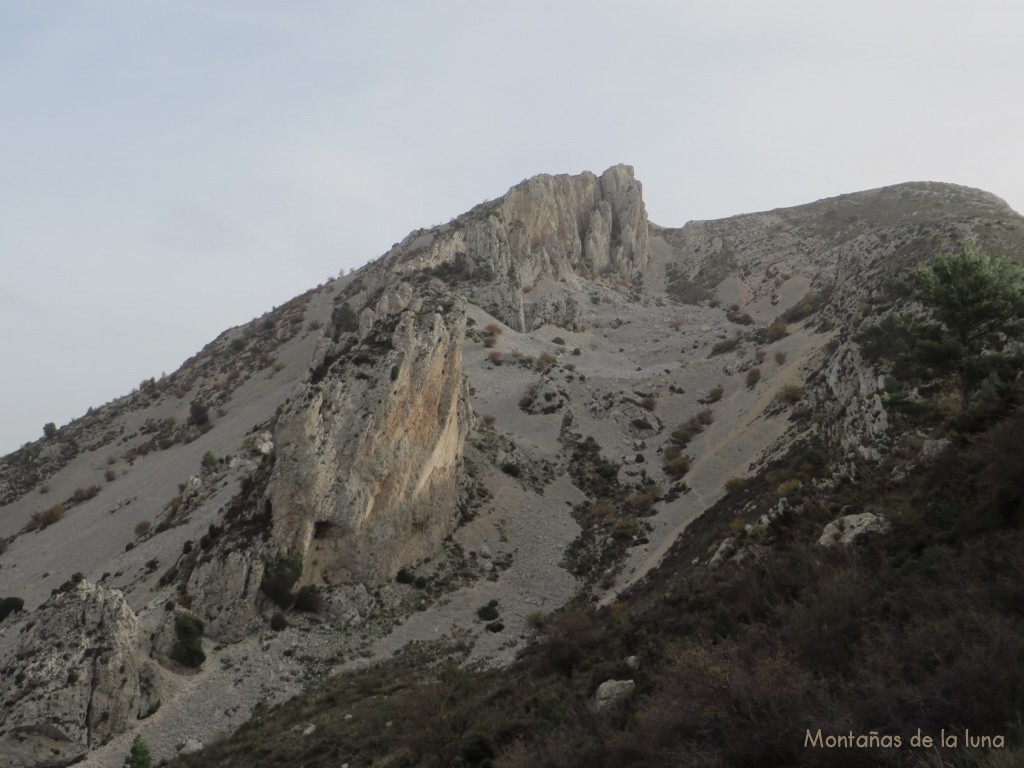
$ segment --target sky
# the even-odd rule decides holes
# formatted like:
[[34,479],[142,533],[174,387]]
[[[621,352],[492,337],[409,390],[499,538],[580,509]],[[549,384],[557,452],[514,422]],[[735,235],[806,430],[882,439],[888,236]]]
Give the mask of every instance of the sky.
[[911,180],[945,181],[986,189],[1024,212],[1023,4],[1011,2],[756,0],[566,1],[258,0],[0,0],[0,455],[37,438],[46,422],[62,424],[133,389],[142,379],[172,371],[210,340],[329,278],[380,256],[411,230],[442,223],[535,174],[597,172],[622,161],[635,167],[651,220],[664,226],[810,202],[824,197]]

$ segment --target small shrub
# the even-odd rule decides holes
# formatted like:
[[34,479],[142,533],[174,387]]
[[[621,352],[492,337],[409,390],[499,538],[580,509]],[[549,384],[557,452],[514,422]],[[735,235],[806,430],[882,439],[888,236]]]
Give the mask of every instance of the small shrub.
[[359,329],[358,319],[354,310],[348,302],[335,307],[332,313],[331,322],[336,331],[341,332],[353,332]]
[[778,399],[783,403],[790,405],[797,403],[804,395],[804,388],[797,384],[788,384],[779,392]]
[[64,517],[66,510],[63,504],[57,504],[47,510],[34,513],[23,529],[27,532],[38,530],[43,530],[49,526],[59,521]]
[[493,426],[495,422],[496,418],[493,414],[488,414],[483,417],[483,421],[486,426]]
[[710,425],[714,420],[714,413],[712,409],[704,409],[697,414],[697,418],[701,425]]
[[631,425],[635,428],[639,430],[649,430],[653,429],[653,425],[646,419],[642,418],[638,418],[631,421]]
[[709,357],[730,352],[734,350],[738,347],[740,342],[739,338],[732,338],[717,342],[713,346]]
[[536,370],[544,372],[551,368],[557,360],[551,353],[543,352],[537,359],[535,365]]
[[724,485],[725,492],[733,492],[739,490],[745,482],[743,478],[739,477],[732,477],[727,480]]
[[289,554],[280,556],[267,565],[260,587],[261,591],[277,605],[282,608],[286,609],[291,606],[294,598],[290,590],[301,574],[302,570],[302,560],[296,555]]
[[414,576],[407,568],[401,568],[396,575],[396,582],[400,584],[412,584],[414,581]]
[[758,348],[755,352],[755,357],[758,363],[763,363],[766,357],[766,352],[762,349]]
[[786,351],[777,351],[774,356],[775,362],[780,365],[786,361],[787,355]]
[[152,760],[149,748],[141,736],[136,736],[133,743],[130,751],[123,764],[123,768],[152,768]]
[[209,410],[207,406],[199,400],[193,400],[190,406],[190,414],[188,422],[191,425],[201,427],[209,423]]
[[717,385],[712,388],[704,399],[704,403],[710,404],[719,401],[724,393],[724,387],[721,385]]
[[667,475],[676,480],[681,479],[689,470],[692,461],[692,457],[680,453],[671,458],[667,458],[664,464],[664,469]]
[[201,466],[205,469],[211,469],[215,467],[217,463],[217,457],[211,451],[207,451],[203,456],[201,462]]
[[271,629],[276,632],[282,631],[288,627],[288,622],[284,615],[280,612],[275,612],[272,617],[270,623]]
[[502,365],[503,359],[503,354],[499,351],[493,350],[488,354],[489,359],[493,365],[498,366]]
[[57,436],[58,430],[54,422],[49,422],[44,425],[43,432],[46,439],[51,439]]
[[746,386],[751,389],[754,388],[761,378],[761,369],[756,367],[750,369],[747,373],[745,380],[746,382]]
[[656,489],[650,489],[644,492],[635,494],[626,499],[626,505],[635,512],[640,513],[648,512],[655,502],[657,498]]
[[498,604],[496,600],[491,600],[489,603],[481,607],[477,610],[477,614],[480,619],[484,621],[492,621],[498,619],[499,613],[497,606]]
[[314,585],[308,585],[301,588],[296,594],[294,608],[299,611],[313,613],[319,613],[323,606],[323,602],[319,591]]
[[491,323],[487,325],[486,324],[485,329],[489,334],[497,336],[502,334],[503,330],[502,326],[496,323]]
[[492,348],[496,345],[497,341],[497,337],[494,335],[488,335],[483,338],[482,342],[485,348]]
[[172,515],[178,511],[181,506],[183,502],[183,496],[179,494],[172,498],[169,504],[169,510]]
[[798,303],[784,312],[783,319],[788,322],[797,322],[816,312],[820,308],[822,300],[821,296],[812,291],[808,291]]
[[73,500],[77,503],[81,503],[94,497],[100,492],[100,486],[92,485],[94,486],[76,488],[72,495]]
[[556,336],[551,341],[555,344],[561,346],[565,346],[566,342],[562,337]]
[[510,462],[503,462],[500,467],[504,473],[512,477],[519,477],[521,473],[521,469],[517,464]]
[[143,537],[150,531],[151,523],[149,520],[141,520],[134,526],[134,532],[136,537]]
[[175,625],[177,640],[170,653],[170,658],[188,667],[199,668],[205,660],[205,654],[202,649],[202,639],[204,628],[203,622],[193,614],[181,614],[176,619]]
[[786,322],[782,318],[778,318],[769,325],[766,331],[766,338],[768,342],[774,342],[784,338],[787,334]]
[[112,469],[107,469],[104,475],[106,482],[113,482],[116,478],[116,472]]
[[778,486],[776,490],[779,496],[788,496],[801,487],[801,481],[796,478],[792,478],[785,481]]
[[9,615],[23,610],[24,600],[18,597],[6,597],[0,600],[0,623]]

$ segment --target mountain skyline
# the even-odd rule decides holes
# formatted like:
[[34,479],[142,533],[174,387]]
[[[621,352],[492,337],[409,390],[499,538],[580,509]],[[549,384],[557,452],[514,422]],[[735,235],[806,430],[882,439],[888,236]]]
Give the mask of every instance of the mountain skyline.
[[642,178],[652,220],[668,226],[790,205],[911,180],[948,181],[988,190],[1024,209],[1019,103],[1011,97],[1024,62],[1016,36],[1024,11],[1009,4],[861,3],[854,12],[795,1],[775,5],[640,3],[626,20],[615,3],[522,4],[504,10],[455,1],[424,6],[360,7],[313,1],[285,10],[272,3],[95,0],[59,10],[50,5],[7,3],[0,11],[0,199],[6,215],[0,234],[0,322],[0,359],[18,361],[0,389],[12,406],[0,413],[0,453],[36,438],[45,422],[62,422],[176,365],[223,328],[237,325],[327,278],[375,259],[411,230],[436,225],[538,172],[573,173],[628,161]]

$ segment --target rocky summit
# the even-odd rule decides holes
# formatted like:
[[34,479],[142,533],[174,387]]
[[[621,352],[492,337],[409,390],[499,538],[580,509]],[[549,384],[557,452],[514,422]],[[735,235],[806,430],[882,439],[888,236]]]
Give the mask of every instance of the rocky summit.
[[[778,543],[772,527],[802,514],[814,552],[842,553],[897,533],[884,511],[854,504],[819,509],[828,520],[811,524],[810,489],[823,493],[884,469],[892,483],[940,460],[951,441],[900,420],[894,411],[893,364],[866,347],[865,334],[889,312],[920,316],[904,282],[917,265],[970,244],[993,254],[1022,253],[1024,219],[989,193],[949,184],[917,182],[850,194],[795,207],[667,228],[648,221],[640,182],[621,164],[600,174],[536,176],[440,226],[412,232],[380,258],[223,333],[170,375],[149,381],[0,459],[0,764],[15,766],[118,766],[139,735],[157,760],[187,760],[293,696],[438,643],[444,658],[477,668],[503,670],[535,643],[546,617],[570,603],[600,613],[664,588],[665,569],[719,574],[764,563]],[[579,710],[617,714],[642,705],[651,688],[636,654],[589,688]],[[728,505],[730,526],[714,534],[696,533],[695,523]],[[415,765],[422,755],[411,747],[389,753],[392,765]],[[770,475],[770,499],[741,492]],[[777,468],[802,450],[799,473]],[[316,724],[305,723],[293,738],[315,739]]]

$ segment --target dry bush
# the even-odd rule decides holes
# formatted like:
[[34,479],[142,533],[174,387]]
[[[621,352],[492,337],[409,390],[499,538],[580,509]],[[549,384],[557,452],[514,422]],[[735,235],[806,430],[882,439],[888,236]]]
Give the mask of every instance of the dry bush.
[[495,323],[491,323],[485,326],[485,330],[490,334],[495,335],[501,335],[503,332],[503,328],[499,324]]
[[667,458],[663,466],[667,475],[677,480],[682,478],[689,470],[692,461],[692,457],[680,453],[673,458]]
[[141,520],[134,526],[134,533],[136,537],[143,537],[151,530],[151,522],[148,520]]
[[641,399],[640,404],[642,407],[648,411],[653,412],[656,406],[657,400],[655,396],[651,395],[646,395]]
[[116,479],[116,472],[112,469],[107,469],[104,475],[106,481],[111,482]]
[[754,388],[761,378],[761,369],[756,367],[748,370],[745,380],[748,388]]
[[774,342],[779,340],[787,335],[787,328],[785,320],[778,318],[767,327],[766,336],[768,342]]
[[25,531],[43,530],[49,526],[61,520],[65,516],[66,509],[63,504],[57,504],[47,510],[34,513],[24,528]]
[[640,513],[644,513],[648,511],[655,502],[657,497],[656,493],[652,490],[648,490],[644,492],[635,494],[628,497],[625,502],[628,507],[635,512]]
[[780,365],[786,361],[787,355],[786,351],[777,351],[774,356],[776,363]]
[[537,371],[544,372],[551,368],[557,360],[551,353],[544,352],[536,359],[535,366]]
[[777,487],[776,491],[779,496],[787,496],[789,495],[801,487],[801,481],[797,478],[792,478],[785,481]]
[[501,352],[496,350],[492,350],[488,355],[490,362],[496,366],[500,366],[503,361],[503,356]]
[[74,490],[72,497],[75,502],[80,503],[90,499],[96,496],[100,490],[99,486],[92,485],[86,488],[80,487]]
[[713,346],[709,357],[730,352],[734,350],[738,347],[740,342],[739,338],[732,338],[717,342]]
[[724,393],[724,387],[721,385],[717,385],[712,388],[704,399],[705,402],[709,404],[719,401]]
[[804,395],[804,389],[801,385],[795,384],[789,384],[784,386],[778,395],[778,399],[783,403],[791,405],[797,403]]
[[755,357],[758,363],[763,363],[766,357],[766,352],[762,349],[758,348],[755,352]]
[[492,348],[496,345],[497,341],[497,337],[494,335],[486,335],[482,341],[483,345],[487,348]]
[[714,414],[712,409],[706,409],[701,411],[697,414],[697,418],[699,422],[703,425],[710,425],[714,420]]

